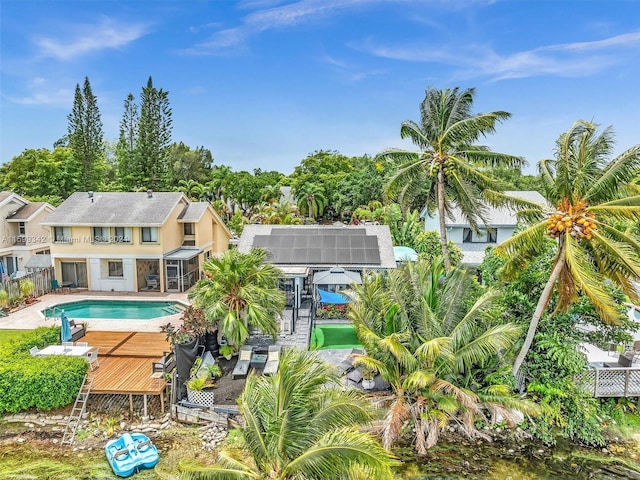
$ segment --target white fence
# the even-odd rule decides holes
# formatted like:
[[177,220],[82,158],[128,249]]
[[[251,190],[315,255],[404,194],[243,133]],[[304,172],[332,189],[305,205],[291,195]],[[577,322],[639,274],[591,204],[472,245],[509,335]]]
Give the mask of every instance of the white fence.
[[20,284],[26,280],[30,280],[33,284],[33,289],[32,294],[35,298],[41,296],[51,291],[51,280],[54,278],[53,267],[30,273],[17,279],[8,279],[0,282],[0,290],[5,290],[8,294],[9,307],[18,302],[22,295],[20,288]]

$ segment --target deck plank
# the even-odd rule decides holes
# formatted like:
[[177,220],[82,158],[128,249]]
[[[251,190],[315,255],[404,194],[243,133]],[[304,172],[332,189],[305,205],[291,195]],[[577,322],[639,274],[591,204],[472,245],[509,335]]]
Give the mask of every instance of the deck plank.
[[110,355],[119,356],[141,356],[158,358],[162,356],[164,352],[171,350],[171,345],[166,339],[166,334],[162,333],[148,332],[136,332],[133,336],[112,351]]
[[96,331],[87,331],[81,341],[86,342],[90,345],[98,349],[100,355],[110,355],[115,348],[129,337],[133,336],[133,332],[118,332]]
[[93,380],[91,393],[100,394],[139,394],[162,395],[167,383],[164,379],[151,378],[153,358],[131,357],[111,357],[100,358],[100,366],[90,373]]

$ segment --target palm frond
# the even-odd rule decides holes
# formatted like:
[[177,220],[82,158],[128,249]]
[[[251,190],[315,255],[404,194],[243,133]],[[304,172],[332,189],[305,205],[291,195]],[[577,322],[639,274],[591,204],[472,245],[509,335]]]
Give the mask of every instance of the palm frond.
[[585,194],[585,199],[591,203],[598,203],[611,197],[611,193],[617,191],[620,187],[629,183],[637,176],[640,169],[640,145],[636,145],[624,152],[607,165],[601,175],[587,190]]

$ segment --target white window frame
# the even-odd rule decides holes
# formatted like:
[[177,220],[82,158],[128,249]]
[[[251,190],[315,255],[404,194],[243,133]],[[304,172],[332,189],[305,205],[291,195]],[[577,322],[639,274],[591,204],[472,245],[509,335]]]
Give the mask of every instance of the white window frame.
[[66,226],[53,226],[53,232],[54,236],[53,241],[55,243],[71,243],[71,231],[70,227]]
[[92,243],[109,243],[110,239],[110,230],[108,227],[98,226],[93,226],[92,229]]
[[132,242],[131,227],[113,227],[112,231],[112,235],[113,243],[124,243],[129,244]]
[[[123,264],[122,260],[108,260],[107,262],[107,266],[108,274],[109,278],[123,278],[124,276]],[[116,269],[115,274],[112,274],[112,266],[116,267]],[[119,273],[117,270],[119,264]]]

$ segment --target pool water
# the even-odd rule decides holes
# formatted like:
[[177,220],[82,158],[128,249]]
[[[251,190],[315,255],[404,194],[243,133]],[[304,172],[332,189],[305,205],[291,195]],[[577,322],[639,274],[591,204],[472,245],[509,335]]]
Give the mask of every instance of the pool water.
[[62,310],[71,318],[78,319],[123,319],[146,320],[180,313],[185,309],[181,303],[173,301],[146,301],[110,300],[90,299],[58,304],[42,311],[45,317],[59,317]]

